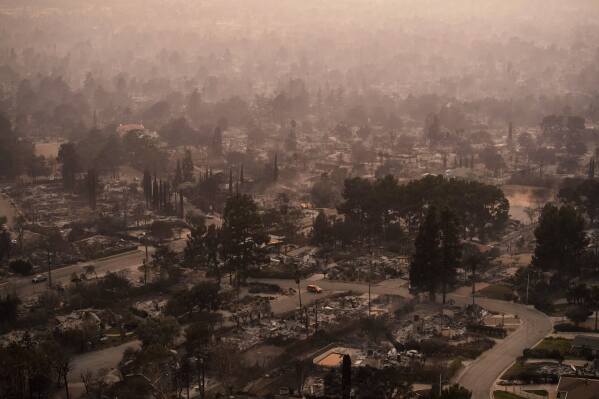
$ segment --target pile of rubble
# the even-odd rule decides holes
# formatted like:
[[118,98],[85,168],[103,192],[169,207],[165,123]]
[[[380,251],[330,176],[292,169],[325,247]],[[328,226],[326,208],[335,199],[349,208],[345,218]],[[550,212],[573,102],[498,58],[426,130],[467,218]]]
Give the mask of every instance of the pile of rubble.
[[87,309],[79,309],[81,310],[76,310],[66,315],[60,315],[55,317],[55,328],[62,332],[72,330],[77,330],[89,327],[97,329],[109,329],[111,325],[116,325],[119,317],[109,310]]
[[393,334],[396,339],[400,342],[416,341],[418,342],[435,337],[443,337],[452,340],[459,340],[463,338],[466,332],[466,327],[473,322],[477,323],[484,319],[489,313],[479,306],[473,306],[471,305],[463,309],[458,307],[450,309],[445,309],[440,313],[424,315],[415,314],[413,319],[404,321],[400,327]]
[[263,319],[253,325],[234,330],[222,338],[222,342],[233,343],[240,351],[244,351],[269,339],[275,339],[285,341],[305,337],[305,326],[300,320],[289,320],[275,319],[267,320]]
[[168,299],[151,299],[143,301],[137,302],[132,305],[133,310],[134,309],[145,317],[158,318],[163,315]]
[[344,260],[329,264],[327,268],[327,278],[334,280],[349,281],[368,281],[369,277],[374,281],[380,281],[395,278],[399,278],[407,274],[409,262],[407,257],[403,256],[386,256],[383,255],[375,257],[367,256],[362,256]]

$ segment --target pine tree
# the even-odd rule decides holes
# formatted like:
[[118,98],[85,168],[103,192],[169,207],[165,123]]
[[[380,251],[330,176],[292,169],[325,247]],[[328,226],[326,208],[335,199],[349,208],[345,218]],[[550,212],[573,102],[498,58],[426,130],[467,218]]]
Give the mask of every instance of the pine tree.
[[276,153],[274,158],[273,177],[273,181],[277,182],[279,174],[278,161],[278,156]]
[[233,193],[233,183],[232,168],[230,168],[229,173],[229,182],[228,186],[229,190],[229,195],[232,195]]
[[243,163],[240,167],[239,182],[242,187],[244,183],[244,168]]
[[239,288],[240,283],[246,279],[248,268],[264,261],[265,252],[263,245],[268,239],[256,204],[249,195],[239,194],[231,196],[227,199],[223,215],[222,239],[221,239],[223,254],[225,254],[225,262],[229,271],[236,273],[237,290]]

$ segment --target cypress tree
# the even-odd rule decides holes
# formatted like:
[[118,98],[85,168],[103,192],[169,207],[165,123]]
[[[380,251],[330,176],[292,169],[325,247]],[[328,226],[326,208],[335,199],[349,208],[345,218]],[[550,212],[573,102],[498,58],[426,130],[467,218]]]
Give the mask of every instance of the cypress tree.
[[177,161],[176,168],[173,183],[175,187],[178,187],[183,181],[183,176],[181,167],[181,163],[178,159]]
[[152,205],[154,210],[157,210],[158,206],[159,190],[159,188],[156,175],[154,177],[152,191]]
[[439,250],[441,241],[437,210],[434,206],[430,206],[423,222],[420,226],[418,234],[415,241],[415,251],[414,256],[410,265],[410,282],[412,287],[428,290],[431,300],[434,300],[438,288],[439,282],[438,269],[440,262],[441,255]]
[[349,399],[351,391],[351,358],[348,354],[344,354],[342,360],[342,399]]
[[448,288],[455,283],[457,271],[456,269],[461,259],[462,252],[462,248],[459,236],[459,228],[456,216],[449,208],[444,208],[440,215],[441,247],[441,269],[438,274],[440,276],[443,301],[445,305]]
[[97,175],[94,169],[88,169],[87,176],[87,183],[88,195],[89,205],[92,210],[96,210],[97,188]]
[[186,182],[190,182],[193,181],[193,174],[194,166],[191,151],[187,149],[185,152],[185,155],[183,159],[182,166],[182,180]]
[[179,191],[179,200],[180,204],[179,208],[179,215],[182,220],[184,217],[184,200],[182,191]]

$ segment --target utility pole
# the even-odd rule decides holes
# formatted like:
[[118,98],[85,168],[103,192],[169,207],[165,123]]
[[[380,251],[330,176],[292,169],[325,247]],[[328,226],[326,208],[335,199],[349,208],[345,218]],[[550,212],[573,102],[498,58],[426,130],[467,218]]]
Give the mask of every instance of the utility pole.
[[49,288],[52,288],[52,277],[51,273],[52,265],[52,261],[50,256],[50,252],[49,249],[47,253],[48,255],[48,282]]
[[528,306],[529,302],[529,289],[530,275],[530,271],[528,271],[527,276],[526,294],[526,303]]
[[373,256],[373,252],[371,248],[369,271],[368,284],[368,316],[370,319],[371,315],[371,284],[372,276]]
[[204,357],[200,352],[197,357],[196,364],[196,370],[198,374],[197,376],[198,382],[198,387],[200,391],[200,399],[205,399],[205,361]]
[[296,263],[295,268],[296,268],[295,273],[295,281],[297,285],[298,292],[299,306],[301,312],[302,307],[301,292],[301,288],[300,284],[301,280],[301,276],[300,274],[299,267]]
[[147,286],[147,279],[148,275],[147,270],[147,262],[144,258],[143,262],[144,276],[144,286]]

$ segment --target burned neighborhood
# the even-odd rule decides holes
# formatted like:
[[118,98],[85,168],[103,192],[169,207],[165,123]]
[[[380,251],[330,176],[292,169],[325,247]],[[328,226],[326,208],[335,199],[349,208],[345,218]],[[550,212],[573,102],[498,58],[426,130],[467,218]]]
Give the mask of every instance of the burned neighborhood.
[[277,0],[4,0],[0,5],[0,399],[354,398],[359,399],[599,399],[599,45],[599,5],[593,0],[488,0],[281,1]]

